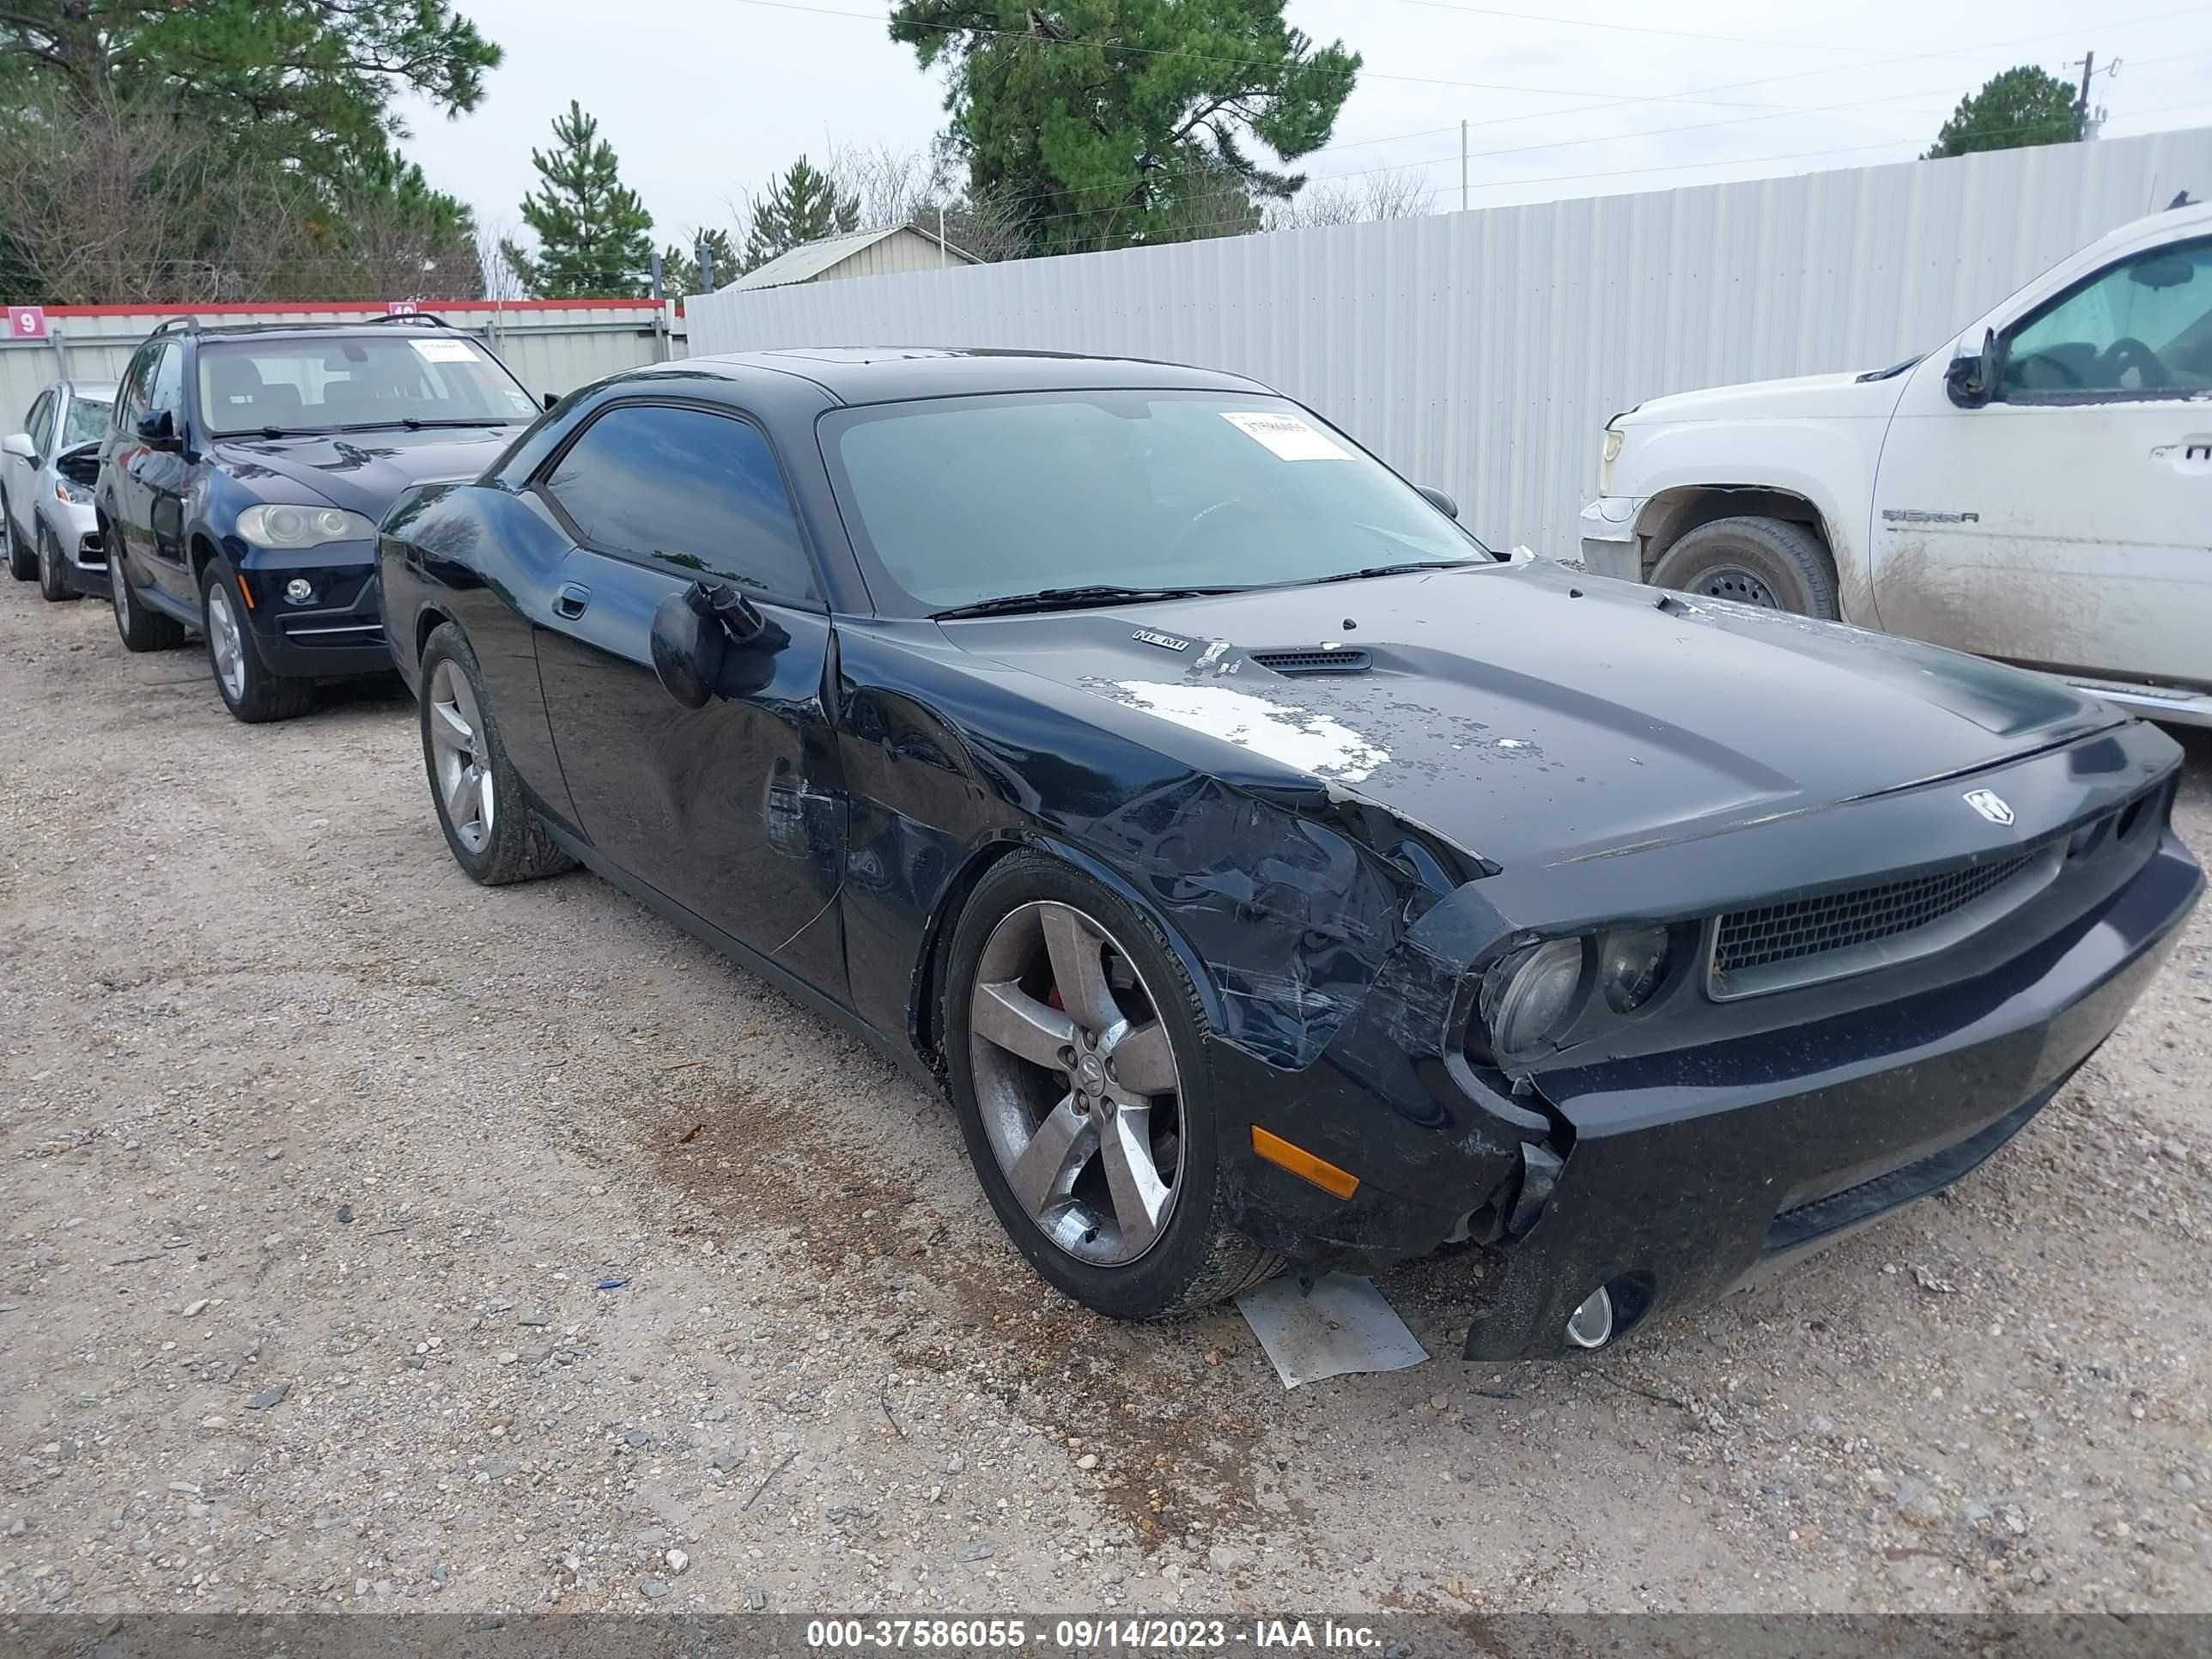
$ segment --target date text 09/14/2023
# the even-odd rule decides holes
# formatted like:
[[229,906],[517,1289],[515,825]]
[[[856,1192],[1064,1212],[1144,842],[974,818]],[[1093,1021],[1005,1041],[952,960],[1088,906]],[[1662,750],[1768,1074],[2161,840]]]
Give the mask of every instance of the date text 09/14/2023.
[[1379,1648],[1382,1640],[1370,1626],[1302,1619],[1261,1619],[1234,1622],[1220,1619],[1125,1617],[1031,1620],[1020,1618],[835,1619],[809,1620],[805,1634],[808,1647],[819,1650],[1018,1650],[1034,1646],[1066,1653],[1146,1648],[1163,1651],[1324,1649],[1358,1651]]

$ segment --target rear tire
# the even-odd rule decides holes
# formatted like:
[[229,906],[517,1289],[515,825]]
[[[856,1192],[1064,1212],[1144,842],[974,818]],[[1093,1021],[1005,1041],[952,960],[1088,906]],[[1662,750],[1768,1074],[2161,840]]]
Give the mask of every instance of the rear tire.
[[1828,621],[1840,618],[1837,575],[1831,554],[1818,535],[1805,525],[1766,517],[1742,516],[1717,520],[1687,532],[1659,562],[1650,577],[1651,585],[1709,598],[1724,599]]
[[[1229,1225],[1199,1000],[1179,963],[1150,921],[1108,889],[1050,857],[1019,852],[993,866],[963,909],[950,948],[943,1030],[951,1095],[970,1159],[992,1208],[1018,1249],[1043,1278],[1075,1301],[1110,1317],[1142,1320],[1207,1306],[1273,1276],[1284,1261]],[[1060,1025],[1071,1039],[1055,1055],[1052,1044]]]
[[487,687],[468,639],[457,624],[447,622],[433,632],[422,650],[418,712],[427,777],[440,825],[456,862],[471,879],[483,885],[499,885],[555,875],[575,867],[575,860],[556,845],[526,805],[522,786],[501,740]]
[[42,597],[49,602],[64,602],[77,599],[82,596],[70,585],[62,552],[50,528],[42,524],[39,526],[36,550],[39,585]]
[[267,723],[293,719],[307,712],[313,702],[312,680],[275,674],[262,661],[254,633],[245,617],[237,574],[229,560],[219,555],[207,562],[201,574],[202,631],[216,687],[230,714],[245,724]]
[[38,575],[36,552],[33,547],[24,542],[17,532],[10,507],[3,495],[0,495],[0,523],[4,523],[5,541],[9,572],[18,580],[32,580]]
[[101,528],[102,544],[110,549],[111,602],[121,641],[128,652],[142,653],[177,648],[185,641],[185,629],[172,617],[149,611],[137,599],[131,585],[127,562],[109,526],[103,522]]

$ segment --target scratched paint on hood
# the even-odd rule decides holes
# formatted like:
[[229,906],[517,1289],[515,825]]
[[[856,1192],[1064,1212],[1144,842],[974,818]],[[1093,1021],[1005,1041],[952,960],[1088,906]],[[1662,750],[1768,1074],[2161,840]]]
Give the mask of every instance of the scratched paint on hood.
[[1391,759],[1389,751],[1334,718],[1218,684],[1115,681],[1109,695],[1164,720],[1235,744],[1322,778],[1349,784],[1359,783]]

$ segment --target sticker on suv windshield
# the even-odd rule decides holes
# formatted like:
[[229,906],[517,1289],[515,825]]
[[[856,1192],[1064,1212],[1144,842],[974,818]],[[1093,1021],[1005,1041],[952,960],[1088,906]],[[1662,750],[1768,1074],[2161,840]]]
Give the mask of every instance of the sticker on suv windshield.
[[436,362],[472,362],[477,360],[475,351],[466,343],[457,340],[433,339],[416,339],[409,341],[414,350],[428,361]]
[[1221,417],[1268,449],[1279,459],[1291,461],[1349,459],[1351,454],[1326,434],[1295,415],[1269,411],[1224,411]]

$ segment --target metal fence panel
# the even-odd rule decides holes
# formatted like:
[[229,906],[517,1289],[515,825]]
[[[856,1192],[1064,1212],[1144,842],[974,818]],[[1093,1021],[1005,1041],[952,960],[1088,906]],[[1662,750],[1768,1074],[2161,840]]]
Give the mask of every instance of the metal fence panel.
[[[587,301],[572,302],[424,303],[422,308],[489,343],[533,392],[563,392],[611,374],[684,353],[680,319],[672,333],[665,307],[654,301]],[[118,380],[136,349],[155,325],[169,316],[190,315],[208,325],[364,320],[386,315],[386,304],[228,307],[193,310],[157,307],[52,307],[48,311],[48,340],[0,339],[0,417],[8,431],[18,430],[36,393],[64,372],[81,381]]]
[[686,302],[693,354],[806,344],[951,344],[1054,349],[1180,360],[1249,374],[1317,408],[1408,476],[1455,493],[1468,524],[1486,540],[1572,557],[1579,507],[1594,485],[1599,428],[1613,412],[1665,392],[1778,375],[1878,366],[1937,344],[2012,290],[2103,232],[2166,204],[2180,191],[2212,198],[2212,128],[2136,137],[1173,246],[699,296]]

